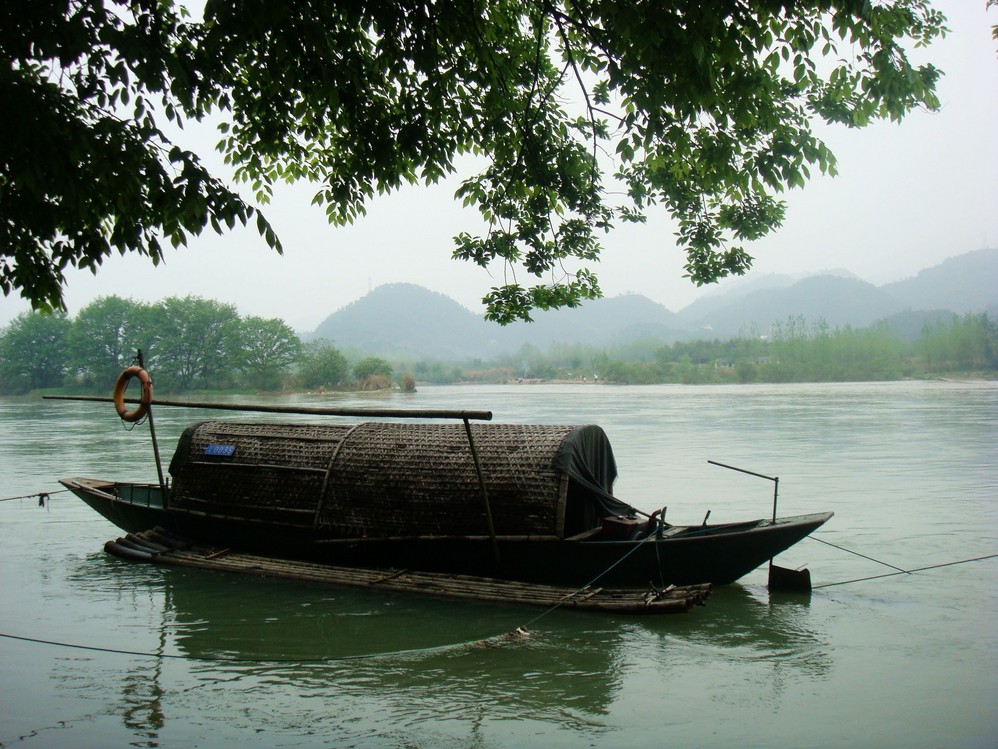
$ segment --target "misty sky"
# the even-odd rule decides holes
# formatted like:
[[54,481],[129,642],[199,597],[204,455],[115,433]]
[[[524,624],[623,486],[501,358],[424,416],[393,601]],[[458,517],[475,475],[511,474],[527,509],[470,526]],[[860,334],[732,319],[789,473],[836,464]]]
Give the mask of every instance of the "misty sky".
[[[927,50],[914,50],[914,60],[929,60],[946,72],[938,88],[942,106],[938,113],[915,112],[899,125],[879,124],[861,130],[825,129],[819,131],[838,158],[839,177],[817,179],[787,196],[788,214],[783,230],[746,247],[756,259],[751,276],[778,273],[801,275],[842,267],[877,285],[911,276],[950,257],[998,244],[998,44],[991,37],[991,25],[998,24],[998,10],[985,11],[986,0],[939,0],[934,4],[949,18],[950,35]],[[284,257],[277,256],[252,229],[240,229],[218,237],[209,230],[182,249],[168,251],[165,264],[155,268],[145,257],[111,257],[97,275],[70,270],[65,298],[71,315],[99,296],[115,294],[143,301],[194,294],[235,304],[241,314],[281,318],[300,331],[310,331],[331,313],[385,283],[412,282],[449,295],[474,311],[481,311],[480,299],[492,286],[505,282],[474,265],[450,259],[454,234],[480,229],[477,211],[463,208],[452,197],[460,177],[433,187],[412,187],[372,202],[366,218],[347,228],[329,227],[322,209],[310,205],[313,190],[307,185],[284,189],[266,211],[286,247]],[[605,238],[603,259],[596,269],[605,296],[639,292],[676,312],[703,293],[681,277],[684,255],[676,246],[668,216],[650,214],[644,226],[622,226]],[[18,297],[0,297],[0,327],[30,306]],[[219,138],[207,133],[195,149],[206,157],[206,146]]]

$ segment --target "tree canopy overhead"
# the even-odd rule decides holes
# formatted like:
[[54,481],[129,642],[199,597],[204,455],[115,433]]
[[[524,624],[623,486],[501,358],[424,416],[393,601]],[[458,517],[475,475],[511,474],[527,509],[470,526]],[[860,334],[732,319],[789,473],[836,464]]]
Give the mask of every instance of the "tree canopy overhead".
[[[619,221],[639,221],[655,205],[674,216],[689,278],[698,285],[745,271],[753,261],[742,245],[780,227],[784,211],[779,193],[804,184],[814,169],[834,173],[834,157],[811,129],[817,120],[857,127],[882,118],[898,119],[916,107],[936,108],[937,69],[912,64],[906,51],[943,34],[943,17],[924,0],[723,0],[619,3],[606,0],[356,0],[340,3],[208,0],[199,19],[167,0],[13,0],[0,9],[0,289],[21,294],[39,308],[61,308],[65,269],[74,266],[93,269],[112,253],[140,252],[158,263],[166,241],[177,247],[210,226],[216,232],[250,221],[277,252],[281,243],[261,211],[278,182],[308,180],[333,224],[354,221],[372,197],[410,183],[432,183],[455,172],[458,158],[469,154],[481,170],[463,180],[456,197],[481,212],[486,230],[456,233],[454,255],[489,269],[497,283],[483,298],[490,318],[501,322],[528,317],[533,308],[573,306],[600,293],[592,266],[599,258],[601,237]],[[222,120],[219,148],[236,177],[233,187],[207,169],[198,156],[173,144],[163,128],[211,117]],[[251,198],[238,195],[238,184],[249,185]]]

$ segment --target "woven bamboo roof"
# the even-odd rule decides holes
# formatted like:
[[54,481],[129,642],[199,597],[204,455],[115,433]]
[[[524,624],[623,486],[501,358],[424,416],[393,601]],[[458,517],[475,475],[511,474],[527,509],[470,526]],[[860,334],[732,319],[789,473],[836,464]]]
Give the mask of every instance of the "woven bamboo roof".
[[[376,422],[357,424],[252,424],[214,421],[197,424],[183,434],[170,468],[173,479],[171,505],[174,509],[321,529],[331,535],[347,538],[429,535],[487,535],[485,500],[464,424],[419,424]],[[470,425],[497,535],[564,535],[568,475],[556,466],[570,435],[587,430],[606,442],[599,427],[487,424]]]

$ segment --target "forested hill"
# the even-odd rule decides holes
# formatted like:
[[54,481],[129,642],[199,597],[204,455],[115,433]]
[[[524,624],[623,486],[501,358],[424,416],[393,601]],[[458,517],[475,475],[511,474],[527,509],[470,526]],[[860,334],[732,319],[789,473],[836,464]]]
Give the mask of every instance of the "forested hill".
[[689,338],[690,332],[674,313],[642,296],[630,295],[594,301],[578,308],[535,312],[533,323],[515,323],[505,327],[487,321],[448,297],[416,285],[399,283],[381,286],[331,315],[306,339],[327,339],[342,349],[354,349],[389,357],[444,359],[488,358],[498,354],[519,350],[525,343],[544,349],[555,343],[585,342],[595,345],[610,345],[615,342],[654,338],[665,342]]
[[735,300],[706,315],[697,315],[681,312],[679,316],[703,337],[730,338],[754,330],[761,334],[768,334],[773,323],[784,321],[791,317],[801,316],[812,322],[822,319],[832,327],[863,327],[899,311],[899,302],[889,294],[864,281],[838,276],[825,275],[806,278],[783,288],[756,291]]
[[908,309],[949,309],[959,313],[987,311],[991,314],[998,313],[998,249],[987,249],[950,258],[939,265],[921,272],[915,277],[882,286],[883,290],[897,299]]
[[534,313],[534,323],[517,323],[504,328],[489,322],[446,296],[411,284],[387,284],[330,315],[308,338],[324,338],[345,349],[356,348],[372,354],[431,359],[485,358],[518,350],[526,344],[545,349],[554,343],[606,346],[651,338],[665,343],[700,338],[728,338],[751,333],[769,334],[772,325],[800,315],[812,323],[822,319],[831,326],[864,327],[885,319],[899,327],[903,335],[917,336],[923,321],[970,312],[985,312],[998,317],[998,249],[987,249],[952,258],[909,279],[877,287],[843,271],[794,281],[788,277],[768,276],[753,279],[730,291],[715,293],[675,313],[639,294],[592,301],[579,308]]
[[357,349],[370,354],[385,356],[416,356],[434,359],[461,359],[471,356],[487,356],[488,339],[495,327],[449,297],[412,284],[399,283],[380,286],[362,298],[333,313],[311,334],[303,337],[310,339],[325,339],[344,349]]

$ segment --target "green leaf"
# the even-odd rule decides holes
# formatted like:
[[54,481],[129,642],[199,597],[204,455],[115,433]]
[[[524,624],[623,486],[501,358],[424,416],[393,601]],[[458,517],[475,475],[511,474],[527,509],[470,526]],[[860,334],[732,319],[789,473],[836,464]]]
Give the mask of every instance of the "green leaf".
[[[906,52],[943,34],[943,17],[921,0],[829,4],[812,0],[787,5],[721,0],[714,3],[533,3],[504,0],[493,3],[400,6],[390,3],[254,4],[208,2],[201,20],[171,2],[65,4],[21,3],[4,30],[7,75],[0,76],[0,97],[22,126],[0,142],[0,290],[21,292],[37,306],[61,306],[65,266],[97,268],[112,250],[161,257],[157,236],[179,246],[208,226],[215,231],[248,221],[256,209],[163,131],[161,117],[179,127],[210,117],[218,122],[220,159],[260,206],[270,204],[274,183],[302,181],[320,185],[311,198],[337,226],[364,215],[369,199],[418,181],[432,183],[462,167],[456,199],[479,214],[468,225],[485,225],[476,238],[457,227],[454,257],[476,263],[498,278],[537,277],[538,286],[501,285],[485,296],[492,320],[527,319],[533,307],[574,306],[599,291],[589,267],[599,259],[598,234],[612,229],[616,220],[640,221],[653,203],[676,219],[691,281],[704,284],[748,266],[744,255],[727,249],[733,241],[754,240],[779,227],[773,195],[806,184],[812,165],[834,175],[834,157],[813,134],[811,115],[857,128],[879,119],[899,119],[916,107],[938,108],[936,68],[911,64]],[[281,242],[262,213],[256,212],[256,231],[279,253]],[[851,53],[824,71],[814,61],[847,46]]]

